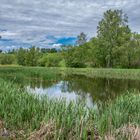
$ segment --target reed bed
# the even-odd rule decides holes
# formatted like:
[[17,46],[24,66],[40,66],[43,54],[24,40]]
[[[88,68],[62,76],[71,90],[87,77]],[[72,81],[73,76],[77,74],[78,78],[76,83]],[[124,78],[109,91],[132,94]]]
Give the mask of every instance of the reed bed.
[[[91,108],[86,108],[84,102],[80,102],[76,104],[73,102],[68,103],[64,100],[51,100],[46,97],[41,98],[34,95],[26,92],[22,90],[16,85],[12,83],[0,79],[0,119],[3,123],[5,128],[11,132],[17,132],[22,130],[24,133],[24,139],[30,138],[31,140],[34,136],[39,135],[38,133],[42,136],[49,138],[53,140],[62,139],[60,140],[66,139],[71,140],[71,139],[75,140],[79,140],[84,139],[82,140],[92,139],[96,137],[104,137],[104,135],[111,131],[113,133],[117,129],[123,127],[129,123],[133,124],[140,125],[140,95],[135,91],[122,96],[118,98],[114,101],[106,104],[107,105],[102,106],[96,111]],[[46,134],[44,131],[47,129]],[[48,135],[48,131],[50,132]],[[41,133],[45,134],[41,135]]]
[[46,124],[50,123],[50,121],[53,121],[54,125],[52,138],[55,139],[65,139],[68,137],[76,139],[87,139],[87,137],[89,137],[88,133],[90,133],[90,136],[93,135],[93,123],[92,125],[91,121],[93,118],[92,111],[88,110],[83,103],[76,104],[72,102],[68,104],[67,104],[65,100],[50,100],[46,97],[41,98],[34,95],[21,90],[15,85],[9,82],[3,81],[5,80],[0,79],[0,119],[4,124],[4,126],[7,130],[12,131],[12,130],[16,131],[23,130],[26,135],[26,139],[30,134],[30,133],[36,129],[39,129],[42,122]]
[[130,124],[134,126],[140,126],[140,95],[139,91],[134,90],[130,92],[128,92],[124,95],[117,98],[115,101],[106,103],[106,105],[100,107],[99,112],[99,114],[95,116],[99,116],[96,119],[96,123],[99,131],[101,132],[99,133],[104,135],[104,134],[109,132],[112,133],[117,133],[115,132],[119,127],[119,129],[125,126]]

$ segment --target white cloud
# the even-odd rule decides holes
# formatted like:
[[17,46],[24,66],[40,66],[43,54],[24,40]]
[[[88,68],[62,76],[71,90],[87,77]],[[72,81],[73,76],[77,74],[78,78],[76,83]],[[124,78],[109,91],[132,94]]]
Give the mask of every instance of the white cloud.
[[15,38],[18,36],[18,33],[15,32],[5,31],[0,31],[0,35],[4,38],[12,38],[10,39]]
[[57,43],[59,44],[54,44],[53,43],[52,48],[60,49],[62,45],[63,44]]

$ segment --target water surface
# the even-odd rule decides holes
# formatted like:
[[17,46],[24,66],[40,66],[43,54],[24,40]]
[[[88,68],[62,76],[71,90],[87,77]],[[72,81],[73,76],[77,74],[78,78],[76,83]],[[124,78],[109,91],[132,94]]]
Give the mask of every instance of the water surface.
[[92,106],[92,104],[96,104],[98,102],[106,102],[106,101],[115,99],[116,97],[126,93],[128,91],[135,89],[140,90],[140,81],[138,80],[115,79],[97,78],[88,78],[84,76],[68,76],[59,80],[53,81],[47,81],[36,79],[30,79],[28,83],[26,84],[26,88],[28,92],[33,93],[39,95],[48,95],[50,99],[51,98],[67,98],[65,99],[69,101],[73,100],[75,101],[78,99],[82,99],[86,101],[88,105],[88,106]]
[[140,80],[135,80],[117,79],[97,78],[90,78],[83,76],[78,76],[73,75],[69,76],[61,77],[59,79],[49,80],[44,80],[41,78],[30,78],[26,77],[23,81],[23,77],[7,77],[7,80],[11,80],[19,84],[23,87],[30,93],[42,96],[46,95],[50,98],[61,99],[59,98],[64,98],[68,101],[76,101],[80,99],[81,100],[85,100],[86,104],[90,107],[94,105],[99,102],[106,102],[106,101],[115,99],[116,97],[126,93],[126,91],[135,89],[140,90]]

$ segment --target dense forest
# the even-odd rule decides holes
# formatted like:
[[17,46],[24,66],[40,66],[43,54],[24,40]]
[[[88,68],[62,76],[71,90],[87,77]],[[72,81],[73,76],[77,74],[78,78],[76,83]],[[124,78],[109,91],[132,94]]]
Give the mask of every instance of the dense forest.
[[104,14],[102,20],[98,22],[97,31],[97,36],[92,38],[88,41],[86,34],[82,32],[77,36],[77,40],[74,46],[62,46],[61,49],[57,50],[55,48],[51,49],[39,48],[34,46],[29,49],[20,48],[20,49],[8,51],[9,52],[3,52],[0,49],[0,64],[16,64],[26,66],[36,66],[59,67],[93,67],[116,68],[140,68],[140,34],[131,31],[128,23],[128,19],[127,15],[122,12],[122,10],[107,10]]

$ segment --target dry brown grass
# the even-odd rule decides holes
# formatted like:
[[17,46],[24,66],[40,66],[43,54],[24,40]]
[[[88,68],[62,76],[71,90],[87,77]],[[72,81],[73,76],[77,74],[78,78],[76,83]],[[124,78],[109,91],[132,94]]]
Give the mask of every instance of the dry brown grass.
[[130,140],[140,140],[140,127],[137,125],[132,124],[128,124],[126,125],[125,125],[122,127],[118,129],[113,132],[106,134],[104,139],[107,140],[117,140],[123,139],[127,140],[125,139]]
[[[87,140],[124,140],[122,139],[129,140],[140,140],[140,127],[138,125],[130,124],[129,124],[124,125],[124,126],[113,131],[112,130],[103,137],[105,138],[102,138],[100,137],[98,132],[97,129],[94,129],[94,139],[93,136],[91,135],[91,131],[88,132],[88,136],[89,136]],[[56,132],[56,126],[54,121],[50,120],[47,124],[44,122],[42,122],[40,127],[39,130],[37,130],[31,133],[27,140],[52,140],[56,139],[59,140],[59,137],[57,138],[54,137]],[[18,140],[22,140],[24,134],[24,132],[23,131],[21,135],[21,131],[18,132],[18,136],[20,134],[21,137],[20,138],[16,137],[15,133],[7,131],[4,127],[4,125],[2,121],[0,119],[0,139],[7,138],[5,139]],[[67,140],[79,140],[81,139],[77,139],[74,133],[69,133]],[[59,129],[61,130],[58,130],[61,135],[63,130],[64,129]],[[7,137],[6,134],[6,132],[7,133]],[[3,134],[4,134],[6,135],[2,135]]]
[[3,123],[0,119],[0,129],[4,128],[3,127]]
[[21,140],[26,139],[26,136],[24,131],[22,130],[20,130],[16,131],[18,130],[13,130],[11,131],[6,128],[5,127],[3,121],[0,120],[0,140]]
[[54,121],[50,120],[52,121],[48,121],[50,122],[46,124],[47,123],[42,122],[39,130],[35,131],[32,133],[30,135],[28,139],[29,140],[47,140],[45,139],[50,140],[52,140],[55,132],[54,133],[55,128],[55,124]]

